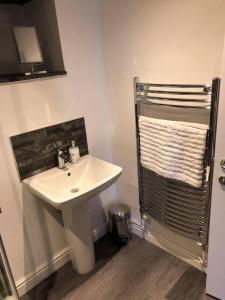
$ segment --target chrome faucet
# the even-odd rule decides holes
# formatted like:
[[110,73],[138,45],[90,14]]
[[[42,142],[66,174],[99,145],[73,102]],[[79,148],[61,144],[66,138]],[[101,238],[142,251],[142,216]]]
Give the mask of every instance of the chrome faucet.
[[69,162],[68,158],[66,154],[66,153],[61,150],[58,150],[58,168],[64,170],[66,170],[67,169],[66,162]]

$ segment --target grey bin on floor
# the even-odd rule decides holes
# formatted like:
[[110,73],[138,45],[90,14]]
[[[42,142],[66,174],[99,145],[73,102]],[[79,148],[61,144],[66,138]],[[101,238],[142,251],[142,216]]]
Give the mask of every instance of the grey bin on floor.
[[109,220],[109,229],[111,234],[113,238],[118,244],[123,245],[127,244],[131,237],[131,230],[130,221],[131,213],[130,209],[127,205],[123,204],[116,204],[111,207],[108,212]]

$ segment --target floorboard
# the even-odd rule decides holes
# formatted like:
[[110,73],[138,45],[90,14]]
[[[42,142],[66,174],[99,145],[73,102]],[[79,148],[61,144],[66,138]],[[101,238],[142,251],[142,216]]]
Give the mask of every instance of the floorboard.
[[96,268],[92,273],[85,275],[78,275],[69,262],[20,299],[23,300],[84,300],[150,300],[148,299],[157,300],[165,299],[172,300],[207,300],[215,298],[205,295],[205,283],[206,279],[203,273],[187,264],[174,256],[138,237],[134,236],[127,246],[121,248],[113,243],[108,235],[98,241],[95,246],[96,256]]

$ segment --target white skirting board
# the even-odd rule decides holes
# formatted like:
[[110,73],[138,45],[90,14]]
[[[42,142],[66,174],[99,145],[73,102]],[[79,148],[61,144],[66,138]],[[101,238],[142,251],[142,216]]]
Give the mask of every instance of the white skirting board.
[[206,273],[206,270],[202,265],[201,259],[199,257],[195,256],[189,251],[182,247],[165,238],[164,236],[160,236],[160,234],[156,232],[147,232],[143,230],[142,229],[142,225],[135,220],[133,218],[131,221],[132,227],[132,231],[137,235],[144,238],[144,239],[168,252],[184,261],[202,271]]
[[65,263],[69,261],[69,255],[68,248],[65,248],[53,256],[52,260],[47,264],[43,264],[38,267],[35,271],[27,275],[16,282],[16,286],[20,297],[30,290],[35,286],[65,264]]
[[[43,264],[38,267],[35,271],[27,275],[16,282],[16,286],[20,297],[26,293],[50,275],[61,267],[70,260],[68,248],[63,249],[53,256],[52,260],[47,264]],[[96,241],[107,233],[108,229],[108,224],[103,224],[102,226],[98,228],[93,230],[93,237],[94,241]]]

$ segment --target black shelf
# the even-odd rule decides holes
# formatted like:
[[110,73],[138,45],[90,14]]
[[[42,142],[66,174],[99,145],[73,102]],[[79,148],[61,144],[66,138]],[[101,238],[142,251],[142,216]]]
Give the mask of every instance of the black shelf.
[[[0,0],[0,43],[1,47],[0,56],[0,83],[14,82],[16,81],[33,80],[37,79],[63,75],[66,75],[63,58],[56,13],[54,0],[47,0],[48,5],[45,5],[46,0]],[[27,76],[23,74],[31,70],[31,64],[19,63],[20,61],[15,41],[15,37],[13,33],[12,28],[17,26],[33,27],[36,29],[38,41],[43,59],[43,64],[33,64],[34,68],[33,71],[47,70],[48,74],[35,74]],[[14,4],[13,8],[9,5]]]
[[27,2],[29,2],[32,0],[0,0],[0,4],[6,4],[10,5],[11,4],[22,5]]
[[14,82],[19,81],[29,80],[42,78],[46,78],[56,76],[65,75],[68,73],[65,71],[57,71],[53,72],[49,72],[47,73],[37,74],[25,75],[21,73],[15,74],[0,75],[0,83]]

